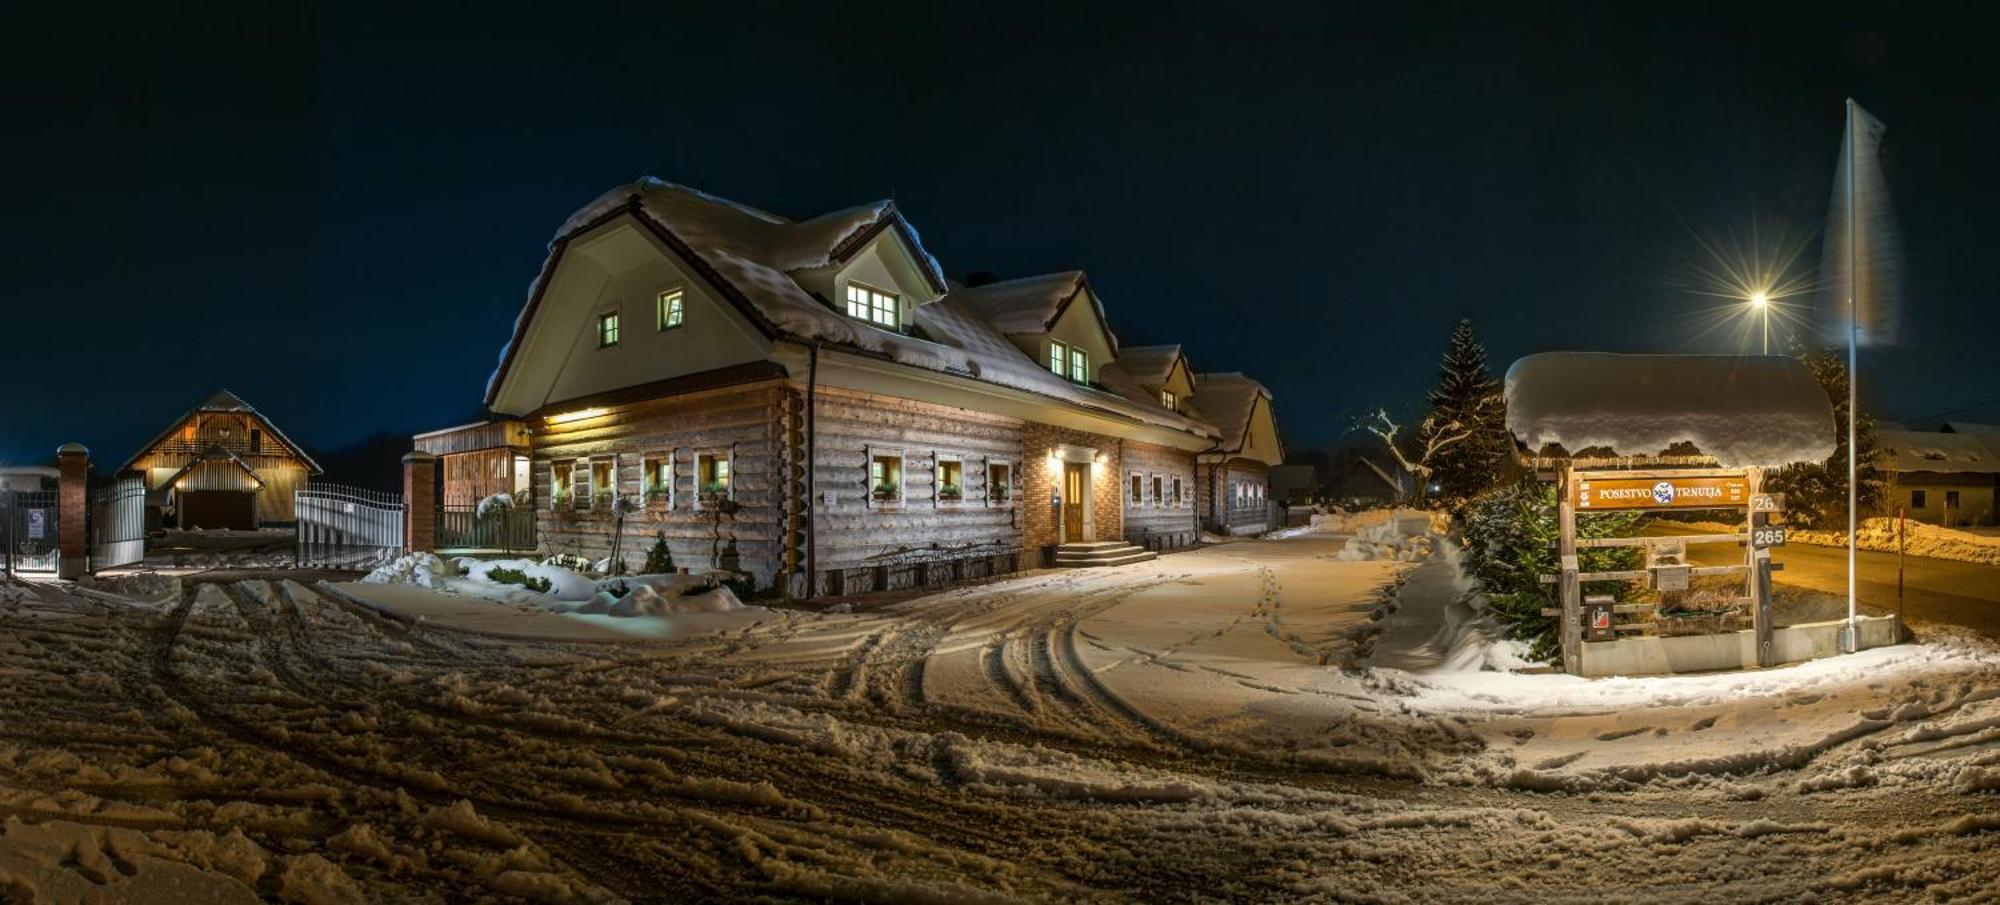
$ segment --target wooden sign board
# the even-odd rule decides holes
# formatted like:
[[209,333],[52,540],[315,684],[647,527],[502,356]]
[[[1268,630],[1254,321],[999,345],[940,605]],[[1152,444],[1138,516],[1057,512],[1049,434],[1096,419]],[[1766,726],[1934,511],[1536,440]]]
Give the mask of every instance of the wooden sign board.
[[1788,529],[1782,526],[1760,526],[1753,528],[1751,533],[1752,545],[1754,549],[1765,549],[1785,546],[1788,539]]
[[1753,513],[1781,513],[1786,511],[1786,504],[1785,493],[1759,493],[1750,495],[1750,508]]
[[1689,477],[1649,478],[1591,478],[1575,482],[1576,505],[1580,511],[1632,509],[1660,509],[1738,507],[1748,506],[1751,496],[1747,477]]

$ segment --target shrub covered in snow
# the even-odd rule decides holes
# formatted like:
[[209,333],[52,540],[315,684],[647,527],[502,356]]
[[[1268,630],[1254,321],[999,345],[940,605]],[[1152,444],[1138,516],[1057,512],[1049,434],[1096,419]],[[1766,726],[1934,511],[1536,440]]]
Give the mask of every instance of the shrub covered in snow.
[[512,495],[507,493],[497,493],[481,499],[476,505],[475,510],[476,518],[483,520],[504,515],[512,511],[515,506],[515,501]]
[[[1554,485],[1529,478],[1478,496],[1467,505],[1462,531],[1465,566],[1488,599],[1490,612],[1508,625],[1511,637],[1529,642],[1532,657],[1545,661],[1559,652],[1556,618],[1541,615],[1542,608],[1554,605],[1553,586],[1540,583],[1540,575],[1558,573],[1559,563],[1556,547],[1559,536]],[[1578,538],[1632,536],[1643,516],[1636,510],[1580,514],[1577,519]],[[1636,568],[1641,554],[1636,548],[1586,548],[1578,551],[1582,571],[1612,571]],[[1621,600],[1631,591],[1627,582],[1586,583],[1585,593],[1609,593]]]
[[363,582],[381,584],[411,584],[434,590],[446,590],[448,580],[459,575],[461,570],[432,553],[411,553],[397,558],[377,568],[362,578]]
[[486,572],[486,577],[491,581],[522,586],[528,589],[545,593],[550,591],[552,583],[548,578],[527,575],[522,570],[503,567],[495,567]]

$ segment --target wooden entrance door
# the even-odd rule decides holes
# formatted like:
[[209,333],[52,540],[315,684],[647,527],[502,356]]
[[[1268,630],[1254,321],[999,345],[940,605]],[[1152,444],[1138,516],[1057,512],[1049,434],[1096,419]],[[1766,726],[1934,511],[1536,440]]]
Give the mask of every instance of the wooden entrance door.
[[1088,463],[1065,463],[1063,521],[1063,542],[1080,542],[1085,540],[1085,508],[1088,504],[1087,487]]
[[179,491],[180,526],[185,529],[222,529],[251,530],[256,528],[254,492],[245,491],[203,490],[203,491]]

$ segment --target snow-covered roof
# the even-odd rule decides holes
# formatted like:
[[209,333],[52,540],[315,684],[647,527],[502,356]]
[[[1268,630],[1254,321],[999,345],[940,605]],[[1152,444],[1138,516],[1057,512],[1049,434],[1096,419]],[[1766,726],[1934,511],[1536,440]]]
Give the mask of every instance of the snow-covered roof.
[[1225,452],[1241,451],[1247,441],[1252,418],[1259,397],[1269,401],[1270,393],[1261,383],[1239,372],[1194,375],[1195,392],[1188,404],[1217,426],[1223,435],[1219,448]]
[[1880,456],[1875,464],[1883,470],[1898,473],[1914,472],[2000,474],[2000,459],[1987,438],[1964,431],[1954,433],[1884,430],[1877,429],[1876,434]]
[[1525,356],[1508,369],[1505,384],[1508,429],[1533,453],[1555,446],[1572,455],[1587,449],[1609,449],[1619,456],[1642,457],[1661,455],[1682,444],[1690,444],[1725,467],[1770,466],[1825,459],[1834,452],[1835,424],[1828,397],[1801,361],[1781,356],[1626,355],[1606,353],[1554,352]]
[[[814,340],[871,354],[908,366],[974,378],[1151,424],[1213,437],[1217,432],[1207,423],[1165,409],[1155,400],[1137,399],[1078,385],[1048,372],[1005,338],[977,304],[992,287],[948,286],[914,229],[886,200],[796,222],[694,189],[650,177],[609,191],[573,214],[561,227],[487,388],[487,403],[493,403],[568,238],[628,211],[683,255],[768,335]],[[793,275],[836,265],[883,229],[897,229],[942,297],[913,311],[917,336],[883,330],[834,310],[807,292]],[[1069,291],[1050,304],[1055,310],[1085,285],[1080,271],[1065,275],[999,284],[1001,295],[1020,289],[1013,284],[1045,282],[1044,289],[1067,284]]]
[[1178,344],[1121,348],[1115,366],[1141,385],[1162,386],[1170,379],[1175,362],[1182,357],[1182,347]]
[[250,405],[227,389],[219,389],[198,406],[197,411],[210,412],[250,412],[255,411]]
[[991,283],[954,290],[968,307],[1001,332],[1009,334],[1038,334],[1049,330],[1062,310],[1086,285],[1084,273],[1079,269]]

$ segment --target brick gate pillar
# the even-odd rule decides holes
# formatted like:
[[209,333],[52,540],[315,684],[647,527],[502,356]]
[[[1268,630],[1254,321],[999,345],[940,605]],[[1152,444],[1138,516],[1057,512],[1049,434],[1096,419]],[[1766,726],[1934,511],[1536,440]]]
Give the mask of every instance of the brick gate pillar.
[[88,536],[87,532],[88,502],[89,452],[79,443],[68,443],[58,448],[59,479],[58,522],[59,576],[64,579],[77,579],[88,572]]
[[407,552],[431,552],[435,550],[437,507],[436,484],[437,456],[421,451],[414,451],[403,456],[404,475],[403,492],[406,508],[404,545]]

